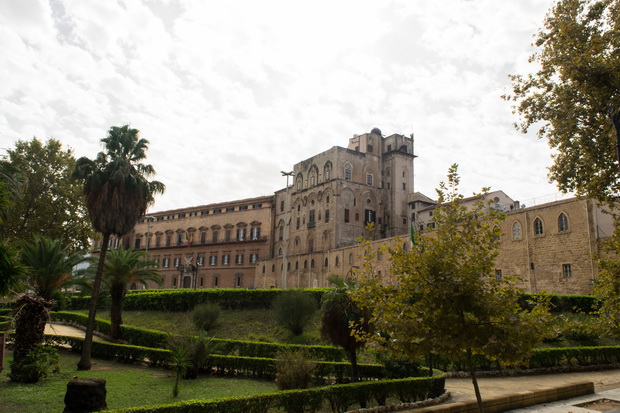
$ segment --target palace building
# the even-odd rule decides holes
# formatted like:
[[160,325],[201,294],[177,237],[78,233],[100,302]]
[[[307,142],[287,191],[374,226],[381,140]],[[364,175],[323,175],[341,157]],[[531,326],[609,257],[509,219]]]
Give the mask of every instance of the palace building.
[[[384,137],[376,127],[371,132],[352,136],[346,148],[336,146],[294,165],[290,173],[293,184],[268,196],[153,213],[139,221],[133,231],[121,239],[111,239],[111,246],[124,245],[147,250],[150,257],[158,262],[164,283],[160,288],[291,288],[328,286],[327,277],[332,274],[351,275],[362,265],[363,252],[358,245],[360,237],[373,240],[372,249],[401,242],[406,249],[412,225],[417,231],[434,229],[433,212],[438,206],[434,200],[414,190],[413,170],[415,161],[413,136],[394,134]],[[596,257],[602,254],[602,244],[613,232],[613,222],[593,200],[573,199],[548,202],[527,208],[501,191],[495,191],[486,195],[492,207],[505,211],[507,219],[501,224],[502,236],[494,277],[519,276],[521,285],[527,292],[589,293],[597,278]],[[377,271],[388,274],[389,259],[379,252],[375,257]],[[368,224],[373,224],[370,233],[365,229]],[[462,202],[474,202],[472,197]]]

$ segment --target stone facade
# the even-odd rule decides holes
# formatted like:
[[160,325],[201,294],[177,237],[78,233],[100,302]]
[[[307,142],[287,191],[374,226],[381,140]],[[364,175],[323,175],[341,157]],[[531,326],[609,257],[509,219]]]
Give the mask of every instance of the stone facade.
[[[347,148],[337,146],[294,165],[289,186],[268,196],[153,213],[139,222],[133,231],[121,240],[111,239],[112,247],[122,244],[148,250],[150,257],[158,261],[164,283],[162,288],[291,288],[328,286],[327,277],[332,274],[348,276],[363,266],[363,251],[359,244],[360,236],[373,241],[370,248],[374,251],[373,270],[389,277],[389,257],[380,247],[400,245],[409,247],[409,229],[432,230],[434,226],[433,212],[438,206],[434,200],[413,190],[414,138],[396,134],[384,138],[376,127],[372,132],[351,137]],[[487,194],[492,207],[506,212],[506,221],[501,223],[502,237],[494,277],[517,277],[525,291],[534,293],[543,291],[566,294],[591,293],[593,281],[597,279],[596,257],[601,255],[603,241],[613,233],[613,221],[590,199],[572,199],[552,202],[526,208],[500,190]],[[473,202],[474,198],[466,198],[464,204]],[[365,226],[369,223],[375,224],[370,231]]]

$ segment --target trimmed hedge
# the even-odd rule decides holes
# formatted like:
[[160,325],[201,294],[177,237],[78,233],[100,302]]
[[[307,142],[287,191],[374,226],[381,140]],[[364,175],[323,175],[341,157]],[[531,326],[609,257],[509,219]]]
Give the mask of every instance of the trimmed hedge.
[[550,297],[550,311],[554,313],[565,312],[589,314],[595,312],[601,302],[597,297],[588,295],[568,295],[546,294],[523,294],[520,299],[519,303],[524,308],[528,308],[527,301],[534,301],[539,297]]
[[[246,357],[211,354],[207,365],[203,371],[220,375],[244,376],[255,378],[276,378],[276,359],[272,358]],[[93,341],[92,356],[99,358],[127,363],[145,364],[151,366],[169,367],[170,350],[138,346],[110,343],[99,341]],[[318,361],[315,376],[322,381],[334,380],[338,382],[342,382],[349,377],[351,367],[349,363]],[[57,335],[45,335],[45,344],[54,346],[69,345],[73,351],[80,352],[83,344],[83,338]],[[383,365],[372,365],[360,364],[359,369],[360,379],[374,379],[386,377]]]
[[445,375],[432,377],[399,379],[395,380],[385,380],[339,385],[334,385],[303,390],[292,390],[270,393],[242,398],[231,398],[208,400],[196,400],[164,405],[114,410],[117,413],[138,413],[143,412],[160,413],[261,413],[281,409],[288,412],[303,411],[313,412],[322,408],[327,401],[333,412],[343,412],[353,405],[358,404],[363,408],[372,405],[384,405],[388,398],[397,397],[404,402],[412,402],[437,397],[445,392]]
[[[337,347],[314,345],[310,346],[287,344],[270,343],[213,338],[212,342],[215,347],[215,352],[221,354],[234,354],[238,356],[272,358],[281,350],[305,350],[311,359],[339,362],[346,359],[346,355],[342,349]],[[121,340],[137,346],[158,347],[165,348],[169,334],[164,332],[136,327],[121,325]],[[86,326],[88,315],[69,312],[52,312],[52,320]],[[105,335],[110,335],[110,321],[96,318],[95,323],[95,330]]]

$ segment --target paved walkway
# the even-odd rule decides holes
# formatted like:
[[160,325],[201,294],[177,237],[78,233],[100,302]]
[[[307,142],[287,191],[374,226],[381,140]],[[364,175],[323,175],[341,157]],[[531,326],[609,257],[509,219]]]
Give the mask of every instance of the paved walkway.
[[[68,336],[75,337],[85,337],[85,331],[78,328],[66,325],[53,323],[48,323],[45,327],[45,334],[51,334]],[[92,340],[99,341],[103,341],[99,336],[94,335]]]
[[[575,413],[590,412],[595,413],[603,410],[574,407],[575,404],[606,398],[619,401],[617,409],[620,408],[620,369],[602,371],[571,373],[565,373],[549,375],[520,376],[516,377],[487,377],[478,379],[481,393],[483,399],[496,396],[513,394],[518,392],[534,390],[546,387],[555,387],[583,381],[590,381],[594,382],[596,394],[547,404],[532,406],[528,408],[513,410],[515,412]],[[448,378],[446,382],[446,389],[452,394],[447,403],[475,400],[475,396],[472,383],[470,378]],[[416,409],[405,411],[414,413]]]

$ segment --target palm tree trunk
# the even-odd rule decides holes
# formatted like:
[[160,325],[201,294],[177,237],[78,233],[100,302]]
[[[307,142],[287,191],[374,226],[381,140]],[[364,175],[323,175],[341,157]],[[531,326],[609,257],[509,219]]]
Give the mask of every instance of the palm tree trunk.
[[89,311],[89,315],[86,327],[86,332],[82,350],[82,354],[77,366],[77,370],[90,370],[92,364],[91,360],[92,344],[95,320],[97,303],[99,293],[103,274],[103,269],[105,261],[105,257],[107,253],[110,233],[104,234],[97,268],[91,296]]
[[121,338],[121,334],[120,327],[122,323],[122,306],[124,295],[125,289],[123,284],[115,284],[110,288],[111,302],[111,307],[110,311],[111,325],[110,335],[112,339],[117,340]]
[[359,379],[359,370],[357,360],[357,353],[356,349],[351,350],[353,351],[349,350],[349,358],[351,366],[351,381],[356,383]]

